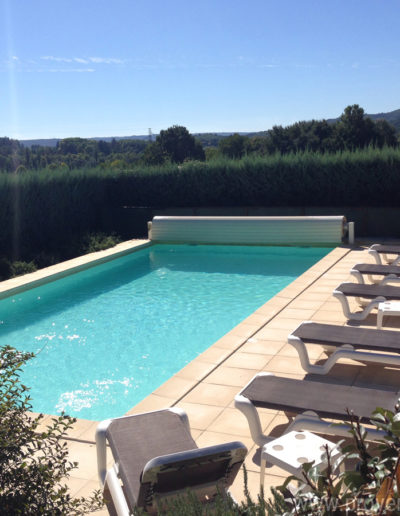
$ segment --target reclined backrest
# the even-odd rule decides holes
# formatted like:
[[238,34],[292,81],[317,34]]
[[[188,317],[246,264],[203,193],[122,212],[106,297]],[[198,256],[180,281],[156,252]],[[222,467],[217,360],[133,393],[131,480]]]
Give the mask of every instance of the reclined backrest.
[[144,468],[141,477],[141,483],[138,500],[138,505],[146,508],[148,511],[167,503],[168,499],[184,494],[188,489],[197,496],[200,501],[211,501],[218,493],[224,494],[233,481],[239,469],[245,458],[247,451],[246,447],[240,442],[233,442],[225,444],[196,449],[157,457],[149,461]]

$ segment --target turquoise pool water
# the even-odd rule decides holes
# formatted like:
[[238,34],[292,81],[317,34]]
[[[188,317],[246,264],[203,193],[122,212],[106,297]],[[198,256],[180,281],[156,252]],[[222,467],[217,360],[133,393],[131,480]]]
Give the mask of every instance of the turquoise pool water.
[[326,248],[316,248],[166,245],[156,245],[0,301],[0,345],[11,345],[21,350],[34,352],[38,355],[25,366],[23,380],[31,389],[34,410],[54,414],[64,411],[77,417],[98,420],[122,415],[317,261],[331,250]]

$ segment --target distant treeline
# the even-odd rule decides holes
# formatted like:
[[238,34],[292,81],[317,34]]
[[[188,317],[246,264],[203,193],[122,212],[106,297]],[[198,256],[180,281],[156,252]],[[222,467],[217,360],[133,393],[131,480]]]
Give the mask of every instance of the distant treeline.
[[181,165],[173,164],[149,167],[137,167],[129,171],[107,170],[101,168],[73,170],[45,170],[20,174],[0,174],[0,218],[2,225],[0,236],[0,256],[4,263],[19,260],[31,262],[40,267],[75,256],[82,251],[81,242],[94,233],[111,233],[128,238],[141,236],[133,229],[122,235],[121,228],[126,226],[126,206],[155,208],[188,207],[215,207],[350,206],[398,206],[400,187],[400,148],[386,148],[380,149],[366,149],[333,153],[301,152],[283,155],[278,153],[268,157],[248,156],[238,160],[221,158],[208,162],[190,161]]
[[30,170],[70,170],[84,168],[100,167],[107,171],[129,169],[171,163],[183,163],[189,161],[212,161],[223,156],[237,160],[245,156],[270,156],[277,153],[284,154],[308,151],[327,153],[348,150],[354,150],[370,146],[379,148],[399,145],[395,128],[384,120],[373,121],[365,115],[364,110],[357,105],[347,107],[338,121],[333,123],[324,120],[320,121],[299,122],[286,127],[276,126],[260,135],[248,136],[237,134],[225,137],[209,134],[196,137],[190,134],[185,127],[175,126],[160,132],[154,143],[141,140],[114,140],[110,142],[79,138],[68,138],[59,141],[55,147],[36,146],[24,147],[19,141],[0,137],[0,171],[21,173]]

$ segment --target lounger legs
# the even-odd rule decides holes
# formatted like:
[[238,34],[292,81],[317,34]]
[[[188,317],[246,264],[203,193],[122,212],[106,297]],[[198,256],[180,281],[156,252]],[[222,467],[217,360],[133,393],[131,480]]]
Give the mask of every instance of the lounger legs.
[[[311,411],[307,411],[298,415],[285,431],[285,433],[292,431],[307,430],[312,432],[336,435],[349,438],[349,434],[350,426],[346,424],[334,424],[321,420],[315,412]],[[384,432],[374,429],[366,428],[368,435],[368,441],[375,441],[380,440],[384,437]]]
[[[383,277],[378,275],[368,274],[367,273],[367,277],[370,284],[374,284],[385,285],[389,283],[399,283],[400,279],[398,275],[394,274],[390,274]],[[361,284],[365,284],[364,277],[357,269],[350,270],[350,274],[356,279],[357,283]],[[380,277],[380,279],[376,279],[376,276]]]
[[[376,251],[374,247],[379,245],[380,244],[375,244],[371,246],[371,247],[368,251],[368,252],[375,260],[377,264],[383,264],[382,261],[380,254]],[[398,256],[392,259],[389,258],[387,254],[382,253],[384,259],[387,264],[389,264],[396,265],[400,263],[400,256]]]
[[337,298],[340,302],[342,306],[343,312],[346,318],[353,320],[364,320],[374,308],[378,307],[379,303],[386,300],[386,298],[379,296],[368,303],[365,307],[362,312],[351,312],[349,305],[347,296],[345,296],[342,292],[335,290],[332,295]]
[[311,364],[306,346],[300,338],[290,334],[288,338],[288,343],[292,345],[298,352],[301,364],[304,370],[309,373],[320,374],[327,374],[339,359],[345,358],[357,361],[379,363],[400,366],[400,356],[377,353],[359,351],[355,350],[353,346],[346,344],[335,350],[335,352],[326,360],[324,364],[320,365]]
[[[315,412],[311,411],[306,412],[299,414],[287,428],[284,433],[292,431],[307,430],[312,432],[336,435],[345,437],[349,437],[350,426],[346,424],[332,424],[326,421],[321,420]],[[239,409],[247,418],[252,438],[255,443],[261,447],[274,438],[263,434],[258,413],[256,408],[249,399],[240,394],[235,397],[235,407]],[[367,428],[368,436],[368,440],[374,441],[382,439],[384,433],[375,429],[371,429]]]
[[239,394],[235,398],[235,407],[243,413],[247,419],[249,425],[251,436],[253,440],[257,445],[261,447],[268,442],[269,442],[274,438],[264,435],[262,429],[260,419],[257,411],[255,407],[248,398],[247,398]]

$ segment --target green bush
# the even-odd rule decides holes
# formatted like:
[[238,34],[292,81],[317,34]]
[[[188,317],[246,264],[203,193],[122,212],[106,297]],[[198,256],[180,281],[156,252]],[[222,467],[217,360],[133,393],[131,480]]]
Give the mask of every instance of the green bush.
[[20,261],[16,261],[11,264],[11,273],[12,277],[13,277],[25,274],[31,273],[37,270],[37,267],[33,261],[29,262]]
[[116,234],[108,235],[101,233],[87,234],[83,239],[82,244],[82,249],[81,254],[91,253],[104,250],[113,247],[122,241]]
[[10,515],[33,516],[42,515],[81,515],[100,508],[102,504],[100,493],[95,491],[89,499],[71,497],[64,481],[78,465],[69,461],[67,445],[63,440],[67,432],[76,420],[66,415],[52,418],[52,422],[44,429],[39,426],[43,424],[43,415],[34,416],[29,414],[31,407],[28,388],[23,385],[20,380],[21,366],[34,355],[30,353],[21,353],[10,347],[0,348],[0,515]]

